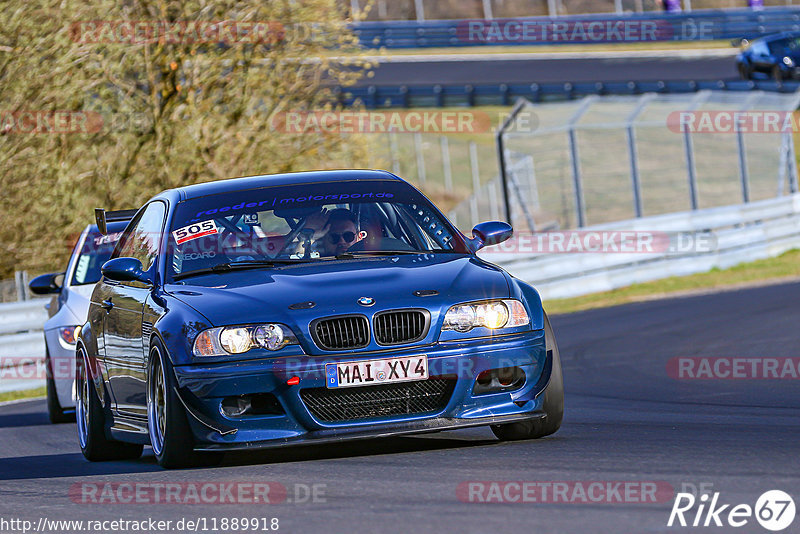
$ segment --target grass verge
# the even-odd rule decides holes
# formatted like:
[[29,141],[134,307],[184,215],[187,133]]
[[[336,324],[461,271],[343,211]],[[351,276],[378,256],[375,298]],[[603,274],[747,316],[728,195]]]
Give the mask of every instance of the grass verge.
[[679,277],[672,277],[650,282],[633,285],[615,290],[572,298],[545,301],[545,309],[552,314],[561,314],[597,308],[608,307],[622,304],[701,291],[751,285],[758,282],[789,280],[800,277],[800,250],[793,250],[776,257],[738,265],[728,269],[714,269],[709,272]]
[[46,394],[46,390],[44,386],[39,388],[29,389],[20,391],[16,391],[0,393],[0,402],[4,402],[31,398],[44,397]]

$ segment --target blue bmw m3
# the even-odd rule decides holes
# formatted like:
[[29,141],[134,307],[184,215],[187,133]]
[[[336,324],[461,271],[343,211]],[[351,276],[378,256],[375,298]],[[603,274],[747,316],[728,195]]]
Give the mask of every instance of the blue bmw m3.
[[[309,444],[488,425],[501,440],[540,438],[558,431],[563,414],[563,387],[560,359],[553,332],[536,289],[475,255],[479,249],[508,240],[513,230],[504,222],[481,223],[466,237],[416,188],[388,172],[348,170],[306,172],[232,179],[184,187],[159,193],[141,208],[124,231],[93,292],[87,323],[81,328],[76,349],[77,422],[81,452],[91,461],[139,457],[145,445],[151,445],[159,464],[166,468],[215,464],[226,451]],[[105,226],[103,209],[95,211],[100,230]]]

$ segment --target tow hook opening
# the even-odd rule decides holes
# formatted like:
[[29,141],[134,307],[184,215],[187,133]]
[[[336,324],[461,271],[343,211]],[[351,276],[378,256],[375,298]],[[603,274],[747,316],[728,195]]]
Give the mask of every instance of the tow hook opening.
[[231,418],[237,418],[249,416],[274,415],[283,415],[285,412],[276,397],[270,393],[260,393],[255,394],[227,397],[221,401],[221,410],[224,416]]
[[480,373],[477,378],[473,390],[473,395],[479,395],[512,391],[521,388],[525,382],[525,372],[519,367],[508,367],[504,368],[486,370]]

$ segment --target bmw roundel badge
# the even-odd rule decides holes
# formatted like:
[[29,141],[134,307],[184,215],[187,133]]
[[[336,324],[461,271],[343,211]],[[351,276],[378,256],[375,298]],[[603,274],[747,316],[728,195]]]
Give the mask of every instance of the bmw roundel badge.
[[375,304],[375,299],[371,297],[360,297],[357,302],[361,305],[364,306],[371,306]]

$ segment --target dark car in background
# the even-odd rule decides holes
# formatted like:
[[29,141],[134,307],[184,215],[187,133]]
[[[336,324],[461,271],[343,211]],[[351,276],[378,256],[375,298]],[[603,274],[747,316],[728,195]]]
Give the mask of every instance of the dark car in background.
[[748,41],[742,41],[743,50],[737,57],[737,68],[741,78],[749,80],[759,75],[763,75],[778,81],[800,78],[800,32],[786,32]]
[[109,259],[122,232],[137,210],[125,210],[106,213],[108,223],[106,236],[94,225],[88,225],[80,235],[69,260],[66,271],[41,275],[30,281],[29,288],[36,295],[54,295],[48,306],[49,317],[44,326],[46,351],[45,360],[47,372],[46,385],[48,416],[52,424],[74,421],[75,396],[74,385],[77,328],[86,321],[91,295],[95,285],[101,277],[101,267]]

